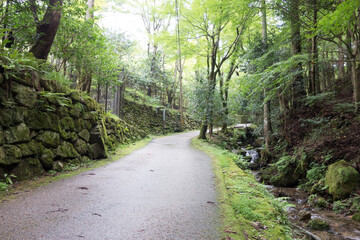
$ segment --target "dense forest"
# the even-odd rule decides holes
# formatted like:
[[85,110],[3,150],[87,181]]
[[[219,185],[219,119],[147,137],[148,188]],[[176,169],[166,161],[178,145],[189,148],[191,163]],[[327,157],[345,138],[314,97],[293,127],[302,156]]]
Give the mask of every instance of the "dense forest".
[[[54,79],[66,86],[86,92],[94,99],[104,105],[104,109],[121,117],[124,113],[124,99],[128,93],[136,92],[143,102],[163,108],[180,110],[181,123],[184,111],[201,124],[199,139],[211,140],[217,128],[229,145],[221,144],[232,151],[240,141],[231,126],[240,123],[252,123],[251,135],[261,140],[256,143],[261,149],[262,181],[284,187],[300,186],[305,190],[320,196],[332,195],[334,201],[349,196],[358,185],[346,193],[328,192],[325,176],[328,166],[342,160],[356,171],[360,170],[360,0],[152,0],[121,1],[123,0],[0,0],[0,61],[2,77],[0,83],[10,90],[12,82],[10,78],[20,72],[40,71],[44,78]],[[101,24],[103,14],[117,11],[138,16],[142,21],[145,39],[133,39],[124,32],[110,30]],[[139,41],[147,41],[144,48]]]

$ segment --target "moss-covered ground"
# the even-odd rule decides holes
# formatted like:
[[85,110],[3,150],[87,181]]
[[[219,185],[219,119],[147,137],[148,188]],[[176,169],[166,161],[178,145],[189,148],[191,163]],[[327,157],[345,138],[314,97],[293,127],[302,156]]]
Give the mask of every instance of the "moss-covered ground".
[[257,182],[252,174],[241,169],[234,162],[238,156],[215,145],[210,145],[206,142],[198,139],[193,139],[192,143],[194,147],[207,153],[213,160],[213,168],[217,179],[218,201],[220,207],[223,224],[224,234],[224,239],[292,239],[290,228],[288,224],[284,209],[287,207],[287,203],[279,199],[277,199],[266,190],[265,186]]

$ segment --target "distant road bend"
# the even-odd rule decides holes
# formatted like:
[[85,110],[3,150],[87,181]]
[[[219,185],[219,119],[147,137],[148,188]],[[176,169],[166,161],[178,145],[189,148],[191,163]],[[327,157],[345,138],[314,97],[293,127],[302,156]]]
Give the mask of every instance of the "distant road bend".
[[61,180],[29,192],[21,192],[17,198],[0,204],[0,239],[4,240],[75,239],[113,240],[122,239],[126,240],[137,239],[201,239],[216,240],[221,239],[219,214],[216,203],[217,196],[210,158],[203,153],[192,149],[189,140],[197,134],[193,132],[180,134],[156,139],[145,147],[109,165],[83,173],[77,176]]

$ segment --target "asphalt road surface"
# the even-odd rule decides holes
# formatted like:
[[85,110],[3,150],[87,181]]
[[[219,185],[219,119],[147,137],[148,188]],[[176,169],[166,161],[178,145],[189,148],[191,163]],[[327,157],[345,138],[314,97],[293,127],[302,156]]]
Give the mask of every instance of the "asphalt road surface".
[[0,204],[0,239],[18,240],[43,239],[94,239],[98,240],[109,239],[113,240],[122,239],[210,239],[221,239],[219,214],[216,202],[217,194],[215,188],[215,181],[211,166],[211,159],[203,153],[195,150],[190,146],[190,140],[197,133],[184,133],[156,139],[145,147],[136,151],[124,158],[100,168],[85,172],[77,176],[55,182],[28,192],[21,192],[15,200],[10,200]]

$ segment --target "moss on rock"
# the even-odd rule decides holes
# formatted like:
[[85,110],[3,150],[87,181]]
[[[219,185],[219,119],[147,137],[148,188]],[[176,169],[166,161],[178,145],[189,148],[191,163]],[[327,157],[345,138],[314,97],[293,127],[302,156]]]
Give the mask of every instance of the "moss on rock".
[[75,125],[74,122],[73,118],[69,117],[64,117],[66,118],[62,118],[61,121],[61,125],[62,129],[68,131],[68,130],[70,131],[74,130]]
[[25,143],[17,145],[21,150],[22,152],[22,156],[25,157],[32,156],[36,156],[40,154],[43,150],[43,146],[41,143],[37,142],[34,140],[33,140],[28,143]]
[[41,142],[45,147],[51,148],[55,148],[60,145],[60,137],[59,133],[51,131],[44,131],[37,136],[37,140]]
[[55,114],[47,112],[47,113],[42,112],[34,109],[33,111],[29,111],[29,115],[26,121],[27,126],[31,129],[38,130],[52,130],[58,132],[60,129],[60,121],[59,117]]
[[78,133],[79,137],[86,141],[87,142],[89,142],[90,136],[90,134],[88,130],[86,129],[84,129]]
[[75,158],[80,157],[79,155],[71,143],[65,141],[59,146],[58,147],[56,151],[56,156],[57,156],[63,159],[70,158]]
[[311,229],[312,230],[322,231],[329,230],[330,228],[330,227],[329,223],[324,220],[318,219],[314,219],[310,221],[309,221],[307,225],[307,227]]
[[21,160],[22,155],[21,150],[21,149],[13,145],[5,145],[1,147],[0,148],[0,164],[3,165],[10,165],[19,163]]
[[329,192],[333,197],[334,200],[338,200],[347,197],[359,186],[360,182],[360,174],[350,164],[343,160],[330,165],[326,173],[325,180],[325,185],[329,187]]
[[270,178],[270,182],[275,186],[280,187],[294,187],[298,185],[299,179],[300,177],[298,173],[293,171],[296,169],[294,168],[288,167],[284,169],[276,175]]
[[22,154],[21,149],[13,145],[5,145],[1,147],[0,148],[0,164],[3,165],[10,165],[19,163],[21,160]]
[[85,105],[87,106],[88,110],[93,111],[95,111],[97,109],[98,105],[98,104],[95,100],[90,97],[85,97],[84,100]]
[[60,161],[55,161],[53,164],[52,169],[58,172],[61,172],[64,168],[64,163]]
[[80,118],[78,120],[77,118],[74,122],[74,130],[75,132],[79,132],[83,130],[84,128],[84,120]]
[[62,118],[67,117],[69,117],[69,112],[68,108],[64,106],[60,106],[57,110],[58,116]]
[[356,213],[352,216],[352,220],[359,222],[360,222],[360,213]]
[[9,144],[17,143],[21,143],[30,141],[30,130],[24,123],[20,123],[19,125],[12,127],[7,130],[5,135],[6,141]]
[[37,95],[35,91],[28,87],[24,86],[20,84],[15,84],[12,89],[15,94],[16,94],[15,98],[14,98],[17,103],[23,106],[30,107],[34,107],[37,101]]
[[53,161],[55,156],[54,156],[53,152],[49,149],[45,149],[42,154],[40,158],[40,161],[42,165],[44,168],[44,169],[48,170],[52,169],[54,161],[53,163]]
[[12,174],[13,174],[18,177],[16,179],[20,181],[30,179],[34,177],[39,176],[44,173],[44,169],[43,169],[41,164],[39,160],[35,158],[29,158],[28,159],[24,159],[12,170]]
[[74,144],[74,147],[79,154],[82,155],[86,155],[87,151],[88,151],[86,142],[83,140],[79,138],[79,139],[76,140]]

